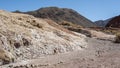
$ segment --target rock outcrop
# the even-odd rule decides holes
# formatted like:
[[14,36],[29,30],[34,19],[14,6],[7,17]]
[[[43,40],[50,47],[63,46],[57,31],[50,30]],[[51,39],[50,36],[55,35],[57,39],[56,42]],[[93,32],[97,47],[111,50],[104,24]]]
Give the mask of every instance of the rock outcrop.
[[84,35],[80,34],[74,33],[68,30],[63,28],[50,20],[43,19],[39,19],[27,14],[12,13],[1,10],[0,11],[0,56],[1,62],[5,63],[8,62],[16,62],[21,60],[37,58],[41,56],[47,55],[51,55],[61,53],[63,53],[76,50],[81,50],[84,46],[85,48],[87,44],[85,40],[86,37]]

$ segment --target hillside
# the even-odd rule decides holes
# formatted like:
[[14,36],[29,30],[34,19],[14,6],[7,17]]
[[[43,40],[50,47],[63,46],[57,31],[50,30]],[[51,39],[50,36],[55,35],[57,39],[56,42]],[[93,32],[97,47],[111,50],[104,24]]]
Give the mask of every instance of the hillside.
[[106,20],[100,20],[95,22],[98,26],[103,27],[107,27],[120,28],[120,16],[117,16],[110,18]]
[[67,23],[70,22],[68,23],[78,24],[83,27],[92,27],[96,26],[93,22],[89,20],[75,11],[71,9],[65,8],[51,7],[47,7],[45,8],[41,8],[37,10],[33,11],[25,12],[15,11],[18,13],[23,13],[32,15],[39,18],[45,18],[50,19],[54,21],[59,24],[63,24],[67,22]]
[[104,27],[111,27],[116,28],[120,28],[120,16],[117,16],[113,18],[107,23],[108,24]]
[[58,25],[54,22],[50,20],[46,19],[39,19],[27,14],[11,13],[6,11],[0,10],[0,65],[7,64],[12,62],[16,62],[29,59],[32,59],[47,55],[53,55],[61,53],[64,53],[72,51],[80,50],[85,47],[86,47],[87,44],[85,40],[86,37],[84,35],[71,32]]
[[95,21],[95,24],[101,27],[105,27],[107,24],[112,18],[105,20],[101,20]]

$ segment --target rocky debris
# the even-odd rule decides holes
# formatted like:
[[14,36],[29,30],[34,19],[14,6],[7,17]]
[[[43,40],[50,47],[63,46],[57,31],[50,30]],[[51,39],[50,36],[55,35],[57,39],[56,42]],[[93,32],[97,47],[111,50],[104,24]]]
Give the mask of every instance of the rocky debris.
[[103,40],[107,40],[114,41],[115,35],[112,35],[104,33],[100,31],[97,31],[89,29],[84,29],[87,31],[91,34],[91,37]]
[[14,67],[18,68],[25,68],[23,67],[28,68],[26,67],[31,68],[106,68],[104,67],[109,68],[119,68],[120,66],[120,57],[119,59],[120,54],[119,52],[120,48],[120,44],[116,44],[106,40],[105,42],[105,40],[101,40],[93,38],[88,38],[87,41],[88,39],[89,46],[83,50],[81,51],[77,51],[65,53],[52,55],[42,57],[35,59],[27,60],[21,61],[23,62],[13,63],[9,63],[11,64],[1,66],[1,68],[11,68],[9,67],[14,68]]
[[63,28],[58,25],[55,27],[50,25],[47,21],[43,19],[39,19],[27,14],[12,13],[1,10],[0,11],[0,48],[4,51],[0,51],[0,57],[3,62],[7,60],[9,62],[11,62],[11,59],[12,61],[14,56],[14,62],[17,62],[21,60],[37,58],[46,55],[51,55],[55,54],[68,52],[77,50],[81,50],[82,48],[80,47],[86,47],[87,44],[85,39],[86,37],[82,35],[78,34],[76,34]]
[[94,23],[83,16],[81,15],[77,12],[71,9],[65,8],[51,7],[44,7],[46,8],[41,8],[37,10],[33,11],[26,12],[14,11],[17,13],[23,13],[32,15],[39,18],[45,18],[50,19],[54,21],[59,24],[61,24],[65,22],[63,21],[70,22],[76,24],[78,24],[84,27],[95,27],[96,25]]
[[89,30],[86,30],[86,28],[79,28],[73,27],[75,28],[71,27],[67,27],[67,29],[73,31],[86,35],[87,37],[91,37],[91,34]]
[[88,37],[95,38],[103,40],[115,41],[115,37],[117,37],[115,35],[107,34],[103,32],[94,30],[95,29],[85,28],[78,28],[80,29],[76,28],[70,28],[68,29],[76,32],[81,33],[87,36]]
[[0,65],[5,64],[7,64],[11,62],[14,62],[15,57],[9,52],[5,50],[1,49],[0,50],[0,58],[1,62],[0,60],[1,64]]

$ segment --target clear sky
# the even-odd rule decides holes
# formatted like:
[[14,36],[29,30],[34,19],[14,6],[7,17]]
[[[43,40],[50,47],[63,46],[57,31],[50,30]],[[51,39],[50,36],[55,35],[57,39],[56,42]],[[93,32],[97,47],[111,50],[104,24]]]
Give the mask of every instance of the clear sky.
[[71,8],[75,10],[87,18],[93,21],[99,20],[103,19],[102,20],[113,17],[113,16],[120,15],[120,0],[0,0],[0,9],[10,11],[20,10],[21,11],[29,11],[38,9],[42,7],[57,6],[57,7],[66,8]]

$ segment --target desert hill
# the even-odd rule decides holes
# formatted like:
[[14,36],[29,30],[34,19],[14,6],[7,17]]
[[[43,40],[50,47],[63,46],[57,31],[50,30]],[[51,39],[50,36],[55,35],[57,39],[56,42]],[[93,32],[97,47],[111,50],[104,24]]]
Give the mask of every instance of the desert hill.
[[16,11],[15,12],[19,13],[23,13],[32,15],[39,18],[45,18],[50,19],[54,21],[59,24],[64,24],[69,25],[69,23],[78,24],[83,27],[92,27],[96,26],[94,23],[83,16],[81,15],[77,12],[71,9],[65,8],[51,7],[44,7],[46,8],[41,8],[37,10],[33,11],[24,12]]
[[95,23],[96,25],[101,27],[105,27],[107,24],[112,18],[105,20],[101,20],[95,21]]
[[0,11],[0,63],[2,64],[6,64],[11,62],[15,62],[28,59],[32,59],[37,58],[41,56],[47,55],[51,55],[56,54],[68,52],[77,50],[81,50],[82,48],[86,47],[87,44],[85,40],[85,36],[84,35],[75,33],[68,30],[58,25],[54,22],[50,20],[46,19],[39,19],[34,17],[30,15],[25,14],[13,13],[1,10]]
[[98,26],[103,27],[109,27],[116,28],[120,28],[120,16],[116,16],[111,18],[110,18],[106,20],[100,20],[95,22]]
[[120,28],[120,16],[117,16],[113,18],[109,21],[105,27],[109,27]]

